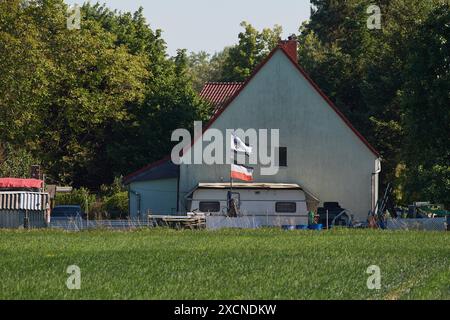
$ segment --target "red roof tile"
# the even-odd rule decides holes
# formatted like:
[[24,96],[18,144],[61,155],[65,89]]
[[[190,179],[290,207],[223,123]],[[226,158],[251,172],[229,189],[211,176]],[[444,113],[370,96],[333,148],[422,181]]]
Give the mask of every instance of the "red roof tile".
[[243,83],[237,82],[221,82],[223,83],[215,82],[206,83],[200,93],[201,97],[213,105],[215,109],[215,112],[226,104],[229,99],[234,96],[235,93],[242,87]]

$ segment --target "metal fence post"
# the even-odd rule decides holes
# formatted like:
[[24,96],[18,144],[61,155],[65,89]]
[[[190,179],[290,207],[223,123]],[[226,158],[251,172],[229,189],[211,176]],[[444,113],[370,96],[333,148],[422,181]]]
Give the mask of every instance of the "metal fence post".
[[25,229],[29,229],[29,217],[28,210],[25,210],[24,223],[24,227]]

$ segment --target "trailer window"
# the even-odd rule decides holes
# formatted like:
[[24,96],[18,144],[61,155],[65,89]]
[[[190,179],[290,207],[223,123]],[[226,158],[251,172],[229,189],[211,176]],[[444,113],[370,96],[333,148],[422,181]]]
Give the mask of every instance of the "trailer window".
[[200,202],[199,205],[199,210],[202,212],[220,212],[220,202]]
[[296,204],[295,202],[277,202],[276,205],[276,213],[294,213],[297,211]]

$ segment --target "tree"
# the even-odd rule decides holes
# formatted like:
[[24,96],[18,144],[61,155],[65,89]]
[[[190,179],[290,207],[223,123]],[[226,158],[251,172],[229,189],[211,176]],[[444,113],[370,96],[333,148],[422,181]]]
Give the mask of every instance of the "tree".
[[40,127],[40,118],[36,116],[48,96],[50,89],[48,78],[48,70],[52,68],[52,62],[45,56],[45,44],[40,40],[41,35],[38,27],[33,21],[31,14],[34,9],[32,5],[28,7],[21,6],[21,0],[0,1],[0,107],[0,143],[13,143],[33,150],[37,148],[36,138]]
[[29,153],[41,161],[45,172],[56,182],[97,189],[103,184],[112,182],[115,176],[124,175],[164,155],[171,149],[171,131],[176,128],[192,126],[193,120],[203,120],[207,111],[192,87],[192,80],[188,71],[188,60],[185,52],[181,52],[173,59],[167,56],[165,43],[159,30],[153,31],[146,22],[141,8],[133,14],[108,10],[105,6],[86,4],[82,7],[82,17],[81,30],[68,30],[66,26],[66,6],[62,0],[41,0],[30,2],[25,7],[20,0],[0,1],[0,91],[0,139],[12,147]]
[[217,82],[221,80],[225,63],[228,57],[230,48],[226,47],[225,49],[211,56],[211,55],[203,51],[196,53],[192,52],[188,57],[189,61],[189,72],[193,82],[193,88],[198,92],[200,92],[204,85],[208,82]]
[[53,63],[48,79],[51,87],[51,92],[42,108],[41,118],[42,124],[40,135],[40,156],[44,161],[48,173],[55,179],[65,183],[94,188],[111,174],[106,166],[107,156],[104,152],[109,137],[108,132],[115,122],[121,122],[128,117],[126,105],[143,99],[145,94],[146,62],[145,57],[131,54],[125,46],[116,44],[114,35],[104,30],[98,22],[84,18],[81,30],[68,30],[65,25],[65,6],[58,1],[46,1],[36,7],[34,13],[34,22],[39,28],[45,40],[45,51]]
[[32,165],[39,165],[39,161],[34,158],[31,153],[24,149],[19,149],[14,147],[9,144],[0,145],[0,177],[7,177],[26,178],[30,178],[30,170]]
[[241,25],[245,30],[239,34],[239,43],[229,49],[229,52],[224,64],[222,76],[222,81],[244,81],[249,77],[254,69],[267,55],[273,48],[275,48],[281,38],[282,31],[282,27],[277,25],[272,29],[264,29],[260,32],[255,29],[252,25],[246,22],[242,22]]
[[161,30],[152,31],[146,22],[141,9],[133,14],[112,12],[105,8],[98,5],[92,6],[87,4],[83,7],[95,21],[99,21],[103,27],[116,36],[116,43],[126,47],[131,54],[141,56],[146,59],[146,68],[148,75],[145,80],[145,91],[143,100],[130,103],[126,103],[127,117],[113,123],[108,129],[107,140],[104,146],[105,158],[98,164],[109,171],[108,179],[102,181],[111,183],[114,176],[125,175],[151,162],[159,159],[169,153],[172,146],[170,139],[172,131],[178,128],[192,128],[194,120],[205,120],[208,113],[205,105],[198,97],[192,86],[192,78],[189,72],[189,63],[185,50],[180,50],[175,58],[167,58],[165,43],[161,38]]
[[404,111],[405,137],[405,147],[403,151],[406,166],[405,189],[407,193],[407,201],[421,201],[426,200],[444,203],[448,208],[450,204],[450,80],[450,9],[448,4],[442,4],[434,9],[418,30],[415,37],[410,40],[405,73],[405,83],[402,94],[402,107]]

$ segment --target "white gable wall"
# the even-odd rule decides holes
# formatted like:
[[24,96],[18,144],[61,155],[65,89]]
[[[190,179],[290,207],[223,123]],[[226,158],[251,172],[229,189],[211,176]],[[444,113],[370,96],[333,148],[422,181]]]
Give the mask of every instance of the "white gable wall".
[[[377,158],[344,122],[294,66],[282,51],[278,50],[260,71],[255,76],[240,94],[210,127],[224,131],[228,129],[280,129],[280,146],[288,148],[288,168],[281,168],[277,176],[261,176],[259,168],[255,169],[255,182],[298,183],[317,196],[322,201],[339,201],[343,207],[349,209],[360,219],[364,220],[372,206],[372,175],[375,171],[375,162]],[[182,165],[180,183],[180,199],[200,182],[214,182],[229,181],[229,165]]]

